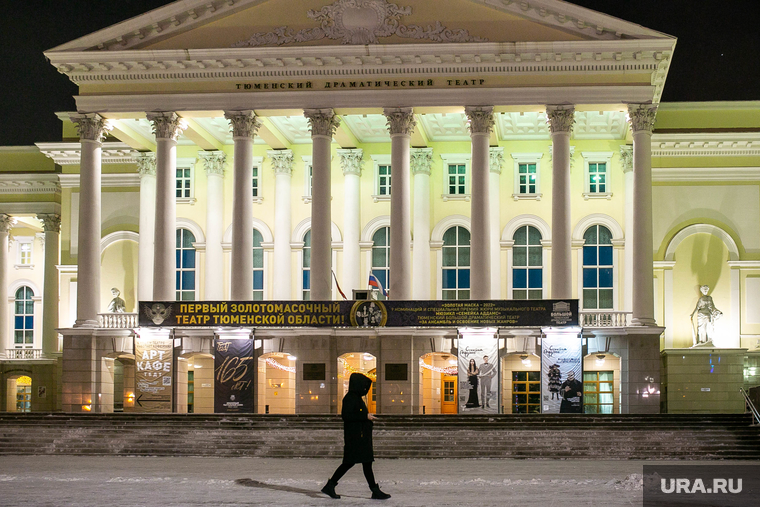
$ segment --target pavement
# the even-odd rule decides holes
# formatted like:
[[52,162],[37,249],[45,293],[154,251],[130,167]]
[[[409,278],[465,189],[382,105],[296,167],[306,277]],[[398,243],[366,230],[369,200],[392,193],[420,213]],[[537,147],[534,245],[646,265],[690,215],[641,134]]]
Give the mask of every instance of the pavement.
[[[336,506],[371,505],[415,507],[475,506],[481,507],[538,505],[542,507],[591,506],[642,506],[642,473],[644,464],[708,465],[712,467],[731,462],[678,462],[474,459],[440,460],[404,459],[375,461],[374,470],[378,484],[393,497],[384,501],[372,500],[359,464],[351,469],[336,488],[342,499],[331,499],[318,492],[340,462],[332,459],[282,459],[260,458],[29,456],[3,456],[0,460],[0,506],[55,506],[99,507],[110,506],[213,506],[226,507],[249,506]],[[760,464],[746,461],[740,464]]]

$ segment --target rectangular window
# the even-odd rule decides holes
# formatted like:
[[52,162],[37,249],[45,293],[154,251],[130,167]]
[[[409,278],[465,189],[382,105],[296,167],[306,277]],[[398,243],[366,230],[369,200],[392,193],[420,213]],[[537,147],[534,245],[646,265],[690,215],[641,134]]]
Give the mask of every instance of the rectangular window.
[[252,168],[252,197],[259,197],[260,193],[259,169],[257,165]]
[[613,371],[588,371],[583,373],[583,383],[584,395],[583,399],[584,413],[599,414],[613,414],[614,410],[614,375]]
[[16,266],[17,268],[22,267],[31,268],[33,261],[33,237],[22,237],[16,236],[15,239],[17,243],[17,257]]
[[192,198],[192,169],[188,167],[184,168],[176,168],[176,197],[181,199],[186,198]]
[[584,191],[583,195],[584,199],[610,199],[612,195],[610,183],[611,171],[611,161],[613,156],[613,152],[582,152],[584,163]]
[[391,193],[391,165],[378,165],[378,169],[377,173],[378,177],[377,186],[377,191],[378,195],[383,196],[389,196]]
[[541,413],[541,381],[540,372],[536,371],[512,371],[512,413]]
[[467,173],[465,164],[448,164],[447,172],[448,180],[447,186],[448,194],[455,195],[465,195],[467,186]]
[[536,163],[518,163],[519,181],[519,185],[518,190],[520,194],[537,194],[537,180]]
[[589,163],[589,193],[607,193],[607,163]]

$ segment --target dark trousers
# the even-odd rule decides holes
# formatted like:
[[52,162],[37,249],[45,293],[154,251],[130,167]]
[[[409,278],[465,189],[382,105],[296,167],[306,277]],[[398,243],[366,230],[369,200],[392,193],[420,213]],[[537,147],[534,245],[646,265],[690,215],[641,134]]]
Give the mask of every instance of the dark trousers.
[[[336,470],[330,480],[334,483],[337,483],[356,463],[342,463]],[[372,462],[365,462],[367,463],[362,463],[364,475],[370,487],[375,487],[375,480],[372,468]]]

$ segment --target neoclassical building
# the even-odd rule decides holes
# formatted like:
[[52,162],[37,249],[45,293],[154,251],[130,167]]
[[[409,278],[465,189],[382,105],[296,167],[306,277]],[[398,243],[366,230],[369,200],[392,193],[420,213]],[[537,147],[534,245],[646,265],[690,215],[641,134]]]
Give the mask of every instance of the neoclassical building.
[[[480,0],[189,0],[179,1],[45,52],[51,64],[79,87],[75,112],[61,112],[62,142],[0,149],[0,285],[9,297],[0,316],[0,392],[3,410],[124,411],[145,409],[136,390],[140,339],[172,340],[170,411],[214,412],[215,341],[236,338],[252,342],[254,411],[261,413],[336,413],[348,374],[359,370],[377,379],[370,402],[379,413],[453,413],[464,385],[453,370],[460,341],[471,333],[487,333],[497,343],[499,412],[541,412],[541,340],[558,336],[582,342],[584,410],[591,413],[736,412],[744,407],[738,388],[756,385],[760,337],[760,103],[660,103],[675,44],[673,37],[564,2]],[[524,326],[471,329],[454,327],[140,326],[140,302],[334,301],[366,288],[372,274],[392,300],[579,300],[579,327]],[[126,312],[114,314],[112,287],[119,290]]]

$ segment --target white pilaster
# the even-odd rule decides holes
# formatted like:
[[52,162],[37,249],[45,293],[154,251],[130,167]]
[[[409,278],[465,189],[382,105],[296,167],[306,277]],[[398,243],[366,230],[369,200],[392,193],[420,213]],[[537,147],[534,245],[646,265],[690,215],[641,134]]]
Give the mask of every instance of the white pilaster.
[[271,160],[275,176],[274,229],[274,270],[273,299],[278,300],[292,300],[291,288],[292,276],[291,271],[292,267],[290,242],[292,229],[291,200],[291,182],[294,159],[292,150],[271,150],[266,153]]
[[312,137],[312,188],[311,241],[311,266],[310,270],[311,292],[310,296],[313,301],[330,300],[332,283],[331,275],[331,145],[333,136],[340,122],[332,109],[310,109],[304,111],[310,126]]
[[500,177],[502,172],[503,158],[503,148],[498,147],[494,147],[489,150],[490,156],[489,187],[490,199],[489,204],[490,236],[489,241],[491,253],[490,277],[491,281],[491,299],[501,299],[501,253],[500,238],[501,234],[500,215]]
[[620,146],[621,163],[624,174],[624,227],[625,239],[624,254],[623,311],[632,312],[633,286],[633,150],[631,145]]
[[414,181],[414,198],[412,258],[413,286],[412,295],[413,299],[422,300],[431,300],[430,236],[431,232],[430,181],[433,148],[413,148],[410,153],[410,163]]
[[176,296],[176,154],[177,138],[187,126],[175,112],[147,113],[147,118],[151,121],[157,144],[156,159],[156,190],[153,289],[153,299],[160,301],[174,301]]
[[552,237],[551,298],[556,299],[572,298],[571,234],[570,150],[570,136],[574,122],[574,106],[547,106],[547,114],[552,136],[552,155],[553,173],[552,196]]
[[59,262],[59,249],[61,218],[58,214],[38,214],[37,218],[42,222],[44,233],[44,277],[42,331],[42,349],[44,357],[53,357],[59,352],[58,345],[59,309],[59,276],[57,266]]
[[136,157],[140,179],[139,241],[138,250],[138,286],[137,297],[138,301],[149,301],[153,299],[154,248],[155,231],[156,181],[156,157],[154,152],[141,153]]
[[366,283],[362,284],[360,257],[360,241],[361,227],[360,214],[360,179],[362,167],[363,149],[342,149],[337,151],[340,161],[344,177],[344,201],[343,262],[342,280],[344,293],[350,294],[352,290],[364,287]]
[[633,136],[633,200],[634,204],[633,221],[633,299],[632,306],[633,312],[632,325],[656,326],[654,315],[653,249],[652,226],[652,196],[651,141],[652,131],[658,106],[650,104],[633,104],[628,107]]
[[[3,295],[7,294],[7,275],[8,253],[8,239],[10,230],[15,220],[7,214],[0,214],[0,289]],[[0,347],[4,350],[11,347],[10,338],[8,335],[9,329],[9,320],[8,322],[9,311],[8,304],[4,303],[0,307]],[[2,297],[7,302],[4,296]]]
[[225,117],[229,120],[232,127],[234,144],[233,173],[232,245],[231,258],[231,301],[245,301],[252,300],[253,294],[253,208],[252,185],[253,149],[253,139],[261,124],[253,111],[225,111]]
[[74,327],[83,327],[94,328],[98,326],[98,317],[100,301],[100,263],[101,217],[101,168],[102,140],[109,129],[104,119],[98,114],[71,115],[72,122],[76,124],[79,130],[81,146],[79,227],[77,264],[77,319]]
[[412,284],[413,280],[411,246],[411,199],[410,152],[411,134],[416,124],[413,113],[412,108],[387,108],[383,111],[387,119],[391,140],[391,208],[389,276],[390,298],[394,300],[408,300],[412,298]]
[[204,162],[204,166],[207,177],[207,199],[206,222],[205,277],[204,299],[210,301],[218,301],[224,299],[224,260],[222,243],[224,228],[223,214],[224,208],[224,181],[226,154],[220,151],[199,152],[199,156]]

